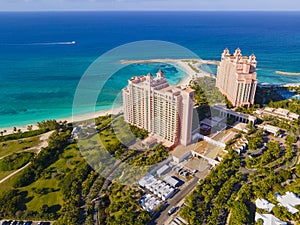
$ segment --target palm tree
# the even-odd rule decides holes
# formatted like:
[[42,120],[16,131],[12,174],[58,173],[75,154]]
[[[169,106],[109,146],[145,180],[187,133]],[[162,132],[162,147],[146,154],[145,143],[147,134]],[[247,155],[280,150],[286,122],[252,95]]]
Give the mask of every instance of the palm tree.
[[17,128],[15,126],[13,129],[13,132],[16,132],[17,130]]
[[27,128],[28,131],[31,131],[33,127],[33,125],[28,125]]

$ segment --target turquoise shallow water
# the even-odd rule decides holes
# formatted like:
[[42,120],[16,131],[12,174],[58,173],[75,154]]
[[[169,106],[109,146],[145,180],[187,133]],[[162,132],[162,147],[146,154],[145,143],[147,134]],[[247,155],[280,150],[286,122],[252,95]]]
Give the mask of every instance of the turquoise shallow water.
[[[73,99],[79,80],[91,63],[99,56],[109,50],[123,44],[134,41],[147,40],[160,40],[173,42],[188,48],[204,59],[219,59],[224,47],[229,47],[232,51],[239,46],[245,55],[256,54],[259,63],[258,78],[260,82],[269,83],[300,83],[299,76],[284,76],[275,74],[276,70],[292,72],[300,72],[300,13],[287,13],[281,12],[273,13],[205,12],[91,12],[87,13],[83,12],[70,13],[62,12],[60,13],[0,13],[0,127],[17,126],[53,118],[63,118],[71,116]],[[139,75],[154,72],[160,68],[164,70],[169,81],[174,84],[184,77],[183,73],[171,65],[155,64],[151,65],[136,65],[127,67],[115,74],[105,88],[97,103],[97,109],[105,109],[109,108],[122,87],[126,85],[127,79],[134,75]],[[151,49],[140,54],[147,58]],[[70,44],[72,40],[76,41],[75,45]]]

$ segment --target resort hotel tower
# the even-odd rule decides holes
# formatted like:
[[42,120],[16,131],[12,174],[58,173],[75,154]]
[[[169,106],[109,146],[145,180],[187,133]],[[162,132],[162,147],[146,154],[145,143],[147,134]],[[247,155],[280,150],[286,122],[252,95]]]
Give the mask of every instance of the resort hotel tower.
[[175,146],[179,144],[187,145],[191,142],[192,136],[192,125],[194,98],[194,91],[189,88],[181,86],[170,86],[167,81],[162,71],[158,71],[155,77],[150,74],[138,77],[132,77],[128,82],[128,86],[123,89],[123,99],[124,117],[126,122],[146,130],[163,142],[168,143],[169,146]]
[[256,58],[254,54],[250,55],[250,57],[242,56],[241,51],[239,48],[235,50],[234,54],[230,54],[228,49],[226,48],[222,55],[221,61],[218,67],[216,86],[220,91],[231,102],[234,107],[249,106],[253,104],[257,85],[258,82],[256,78],[257,76],[256,70],[257,64]]

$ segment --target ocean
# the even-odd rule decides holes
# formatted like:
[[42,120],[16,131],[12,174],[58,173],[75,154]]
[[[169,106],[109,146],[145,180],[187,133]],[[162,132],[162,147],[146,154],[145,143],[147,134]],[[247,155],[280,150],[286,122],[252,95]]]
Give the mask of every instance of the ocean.
[[[261,83],[283,84],[300,82],[300,76],[289,76],[277,75],[274,71],[300,72],[300,12],[25,12],[2,12],[0,18],[0,127],[22,126],[31,123],[35,123],[42,120],[64,118],[72,116],[72,107],[74,95],[78,84],[82,76],[91,64],[104,53],[119,46],[130,42],[148,40],[160,40],[175,43],[189,49],[203,59],[219,60],[223,49],[227,46],[232,52],[239,46],[245,55],[256,54],[258,62],[258,78]],[[116,96],[127,83],[127,79],[133,76],[156,72],[159,68],[164,70],[167,78],[172,84],[176,84],[184,77],[184,73],[172,65],[159,63],[145,65],[133,65],[125,67],[113,75],[105,87],[97,102],[97,109],[106,109],[110,108]],[[149,52],[145,51],[139,55],[149,58]],[[211,71],[216,72],[216,67],[211,67]]]

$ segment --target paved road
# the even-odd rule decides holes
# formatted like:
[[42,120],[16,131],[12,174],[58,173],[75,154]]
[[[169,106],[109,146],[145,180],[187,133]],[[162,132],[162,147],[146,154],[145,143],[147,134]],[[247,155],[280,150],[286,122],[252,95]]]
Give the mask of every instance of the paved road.
[[154,217],[148,224],[151,225],[160,225],[165,224],[169,217],[168,214],[168,210],[175,206],[183,199],[197,186],[199,180],[200,179],[195,177],[190,181],[189,182],[187,186],[186,186],[181,190],[172,198],[166,202],[169,204],[167,208],[163,211]]
[[1,180],[0,179],[0,184],[4,182],[13,176],[21,171],[27,167],[32,163],[30,162],[21,168],[15,171],[7,176]]

